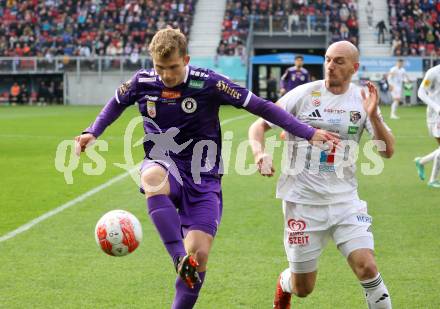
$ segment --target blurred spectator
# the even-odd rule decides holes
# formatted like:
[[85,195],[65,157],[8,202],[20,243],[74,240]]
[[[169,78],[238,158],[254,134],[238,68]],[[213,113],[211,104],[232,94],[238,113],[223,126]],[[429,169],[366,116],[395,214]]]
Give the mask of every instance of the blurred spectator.
[[387,74],[384,74],[379,82],[378,81],[379,87],[379,93],[381,101],[382,102],[385,104],[391,104],[392,99],[389,90],[389,86],[387,78]]
[[117,48],[116,54],[129,56],[136,46],[141,50],[141,46],[147,44],[158,29],[169,24],[180,29],[187,37],[191,26],[195,0],[100,0],[73,0],[39,1],[32,0],[20,1],[0,0],[1,21],[0,26],[0,56],[45,56],[50,63],[54,56],[63,55],[74,56],[105,55],[111,44]]
[[411,98],[413,94],[413,83],[410,81],[403,83],[403,92],[405,99],[405,101],[404,101],[406,105],[410,105],[411,103]]
[[385,32],[387,29],[384,20],[380,20],[376,25],[376,29],[378,29],[378,44],[384,44],[385,42]]
[[367,22],[370,29],[370,30],[373,29],[373,21],[374,7],[371,1],[369,0],[366,5],[365,10],[367,18]]
[[277,91],[278,93],[277,81],[275,77],[270,75],[267,81],[267,99],[272,102],[277,102],[278,98]]
[[358,38],[357,3],[353,0],[317,0],[313,1],[299,0],[293,0],[289,1],[277,0],[270,1],[266,0],[228,0],[223,21],[222,36],[217,49],[218,55],[236,55],[241,56],[245,49],[236,50],[239,46],[244,46],[247,38],[249,26],[253,19],[255,31],[269,31],[269,22],[272,22],[272,30],[275,32],[304,32],[309,30],[308,25],[311,31],[326,31],[326,21],[329,21],[331,43],[340,40],[347,39],[357,46]]
[[14,106],[16,103],[20,103],[20,87],[17,82],[14,82],[10,89],[9,98],[9,102],[13,104]]
[[393,54],[406,56],[408,55],[417,56],[440,56],[440,2],[431,0],[388,0],[389,13],[389,17],[392,39],[396,42],[401,41],[401,44],[393,44]]
[[27,86],[26,83],[22,83],[20,87],[20,97],[19,102],[23,104],[25,104],[29,103],[29,96],[30,94]]

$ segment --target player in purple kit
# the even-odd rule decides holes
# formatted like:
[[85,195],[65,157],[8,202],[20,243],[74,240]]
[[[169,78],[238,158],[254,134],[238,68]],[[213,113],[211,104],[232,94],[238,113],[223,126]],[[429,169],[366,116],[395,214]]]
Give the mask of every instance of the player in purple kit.
[[229,104],[239,108],[243,108],[276,124],[293,134],[311,141],[326,141],[337,142],[339,137],[323,130],[317,130],[300,122],[294,117],[270,102],[256,96],[246,89],[233,83],[228,79],[210,70],[197,68],[188,65],[187,44],[185,36],[178,30],[167,28],[157,32],[153,38],[149,47],[155,69],[138,71],[130,80],[117,89],[115,95],[105,106],[92,125],[76,138],[78,150],[84,151],[87,146],[103,133],[106,127],[116,120],[128,106],[138,102],[139,111],[144,117],[144,128],[146,135],[144,141],[145,159],[141,168],[141,185],[146,197],[148,213],[174,263],[178,276],[176,283],[176,292],[172,308],[193,308],[204,280],[208,256],[221,219],[222,211],[221,180],[221,135],[218,113],[221,104]]
[[310,82],[310,76],[308,70],[303,67],[304,59],[302,55],[295,55],[295,66],[289,67],[281,77],[280,86],[280,95],[282,96],[286,93],[300,85]]

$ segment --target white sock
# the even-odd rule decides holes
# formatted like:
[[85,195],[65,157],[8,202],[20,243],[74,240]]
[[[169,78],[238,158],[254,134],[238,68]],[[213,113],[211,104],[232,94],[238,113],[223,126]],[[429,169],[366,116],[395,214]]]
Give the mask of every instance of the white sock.
[[391,107],[391,116],[397,116],[396,113],[399,102],[397,101],[393,101]]
[[436,152],[434,159],[433,166],[430,179],[429,182],[432,182],[436,180],[439,174],[440,168],[440,147]]
[[435,157],[437,153],[437,152],[440,148],[437,149],[425,156],[420,159],[419,162],[420,164],[424,165],[429,162],[433,160]]
[[280,284],[283,291],[288,293],[292,293],[291,273],[290,268],[289,267],[281,273],[280,280]]
[[362,285],[365,291],[367,303],[369,309],[390,309],[392,308],[390,296],[386,286],[385,285],[379,272],[376,277],[372,279],[361,281],[361,285]]

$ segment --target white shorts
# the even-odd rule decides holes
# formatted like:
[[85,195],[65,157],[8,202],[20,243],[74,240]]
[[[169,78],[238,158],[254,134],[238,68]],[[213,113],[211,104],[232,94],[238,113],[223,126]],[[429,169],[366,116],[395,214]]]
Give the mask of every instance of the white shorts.
[[393,99],[399,99],[399,100],[401,99],[402,89],[401,87],[395,86],[393,84],[393,90],[391,91],[391,95]]
[[[291,266],[294,265],[303,262],[313,261],[318,259],[330,238],[332,238],[340,251],[346,258],[353,251],[357,249],[364,248],[374,250],[374,239],[371,231],[372,217],[367,214],[367,202],[360,200],[352,200],[354,201],[328,205],[306,205],[283,201],[284,223],[284,244],[288,260],[290,264],[293,272],[297,272]],[[360,241],[351,242],[356,239]]]
[[440,119],[438,119],[437,122],[429,122],[427,123],[428,129],[430,135],[436,138],[440,138]]

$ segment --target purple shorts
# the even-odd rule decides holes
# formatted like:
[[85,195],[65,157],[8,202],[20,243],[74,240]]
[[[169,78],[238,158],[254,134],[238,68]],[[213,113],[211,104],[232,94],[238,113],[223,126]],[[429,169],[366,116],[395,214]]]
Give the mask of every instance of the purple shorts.
[[[170,185],[170,198],[174,204],[178,212],[181,222],[182,236],[186,237],[187,233],[192,230],[200,230],[213,236],[215,236],[222,217],[222,202],[221,179],[219,176],[209,175],[202,175],[200,184],[194,183],[191,172],[184,171],[179,169],[179,173],[182,180],[182,184],[170,173],[168,173],[168,178]],[[146,159],[143,162],[140,170],[141,174],[145,170],[155,165],[159,165],[165,169],[168,170],[163,164]],[[141,193],[145,193],[142,187],[140,189]]]

